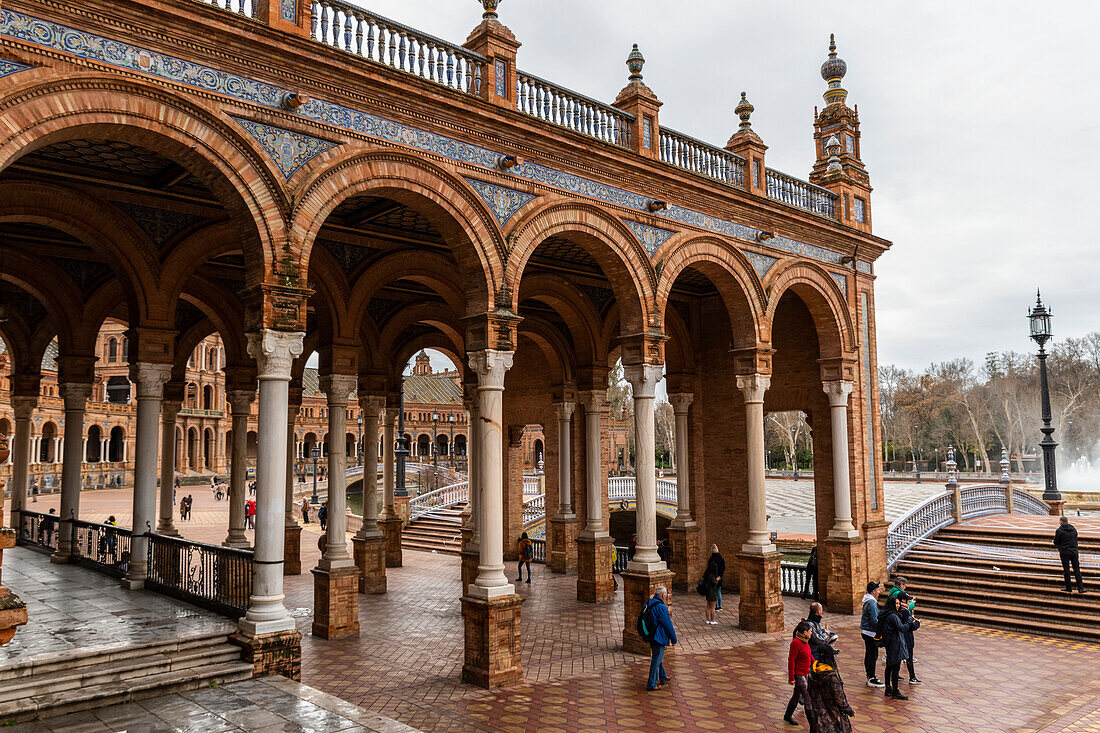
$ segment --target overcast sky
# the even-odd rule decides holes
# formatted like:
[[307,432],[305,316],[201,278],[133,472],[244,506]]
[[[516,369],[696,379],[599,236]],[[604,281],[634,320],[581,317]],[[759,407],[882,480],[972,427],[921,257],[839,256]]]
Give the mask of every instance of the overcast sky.
[[[848,103],[860,108],[863,159],[871,175],[875,233],[895,243],[875,266],[879,359],[911,369],[963,355],[979,361],[988,350],[1029,350],[1025,317],[1038,286],[1053,310],[1056,336],[1078,336],[1100,329],[1100,258],[1094,254],[1098,238],[1088,219],[1097,203],[1100,138],[1097,43],[1100,9],[1090,2],[846,2],[707,0],[501,0],[500,17],[524,45],[519,52],[519,68],[609,103],[626,82],[625,56],[637,42],[646,58],[645,80],[663,102],[661,124],[721,146],[737,126],[732,110],[743,89],[756,108],[752,125],[768,146],[768,165],[805,179],[813,162],[812,115],[825,87],[819,73],[831,31],[836,34],[839,54],[847,63]],[[459,44],[481,18],[477,0],[357,0],[363,7]]]

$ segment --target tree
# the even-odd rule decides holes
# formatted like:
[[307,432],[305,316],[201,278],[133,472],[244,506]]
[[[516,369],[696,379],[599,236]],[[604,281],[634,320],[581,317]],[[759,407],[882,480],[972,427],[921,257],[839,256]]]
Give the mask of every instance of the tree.
[[669,402],[663,400],[658,402],[655,407],[655,448],[659,456],[667,455],[671,465],[675,468],[676,442],[676,427],[674,410]]

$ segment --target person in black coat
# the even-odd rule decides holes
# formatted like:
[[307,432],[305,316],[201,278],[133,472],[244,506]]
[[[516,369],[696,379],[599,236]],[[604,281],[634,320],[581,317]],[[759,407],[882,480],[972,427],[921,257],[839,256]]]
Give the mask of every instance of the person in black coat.
[[1070,524],[1067,517],[1062,516],[1054,537],[1053,543],[1058,549],[1064,573],[1064,585],[1062,590],[1068,593],[1072,592],[1071,578],[1070,574],[1071,566],[1075,576],[1078,592],[1082,594],[1087,592],[1084,588],[1079,562],[1078,543],[1078,534],[1076,528]]
[[801,594],[801,598],[805,599],[812,596],[815,601],[819,600],[817,584],[818,568],[818,553],[817,548],[815,545],[811,550],[806,567],[806,574],[804,587]]
[[879,620],[879,633],[884,640],[887,656],[886,664],[885,691],[886,697],[899,700],[907,700],[907,696],[902,694],[898,688],[901,664],[909,657],[907,638],[907,634],[919,625],[919,621],[912,616],[908,622],[902,620],[900,613],[902,602],[897,596],[887,599],[887,604]]
[[908,681],[910,685],[916,685],[923,684],[915,674],[914,661],[915,640],[913,632],[920,627],[920,621],[913,618],[908,604],[903,604],[900,611],[901,622],[910,624],[910,628],[905,634],[905,639],[907,647],[908,655],[905,661],[907,666],[909,677]]
[[716,576],[718,580],[718,600],[714,607],[715,611],[722,611],[722,578],[726,573],[726,560],[722,557],[722,553],[718,552],[718,545],[710,545],[710,558],[706,563],[713,563],[716,571]]

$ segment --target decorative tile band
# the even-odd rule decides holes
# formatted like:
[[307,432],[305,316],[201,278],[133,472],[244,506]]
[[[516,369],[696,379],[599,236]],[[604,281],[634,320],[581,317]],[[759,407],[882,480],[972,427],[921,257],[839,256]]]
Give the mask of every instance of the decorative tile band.
[[10,60],[6,59],[0,59],[0,78],[16,73],[34,68],[34,67]]
[[296,19],[297,0],[281,0],[281,16],[284,21],[294,23]]
[[624,223],[628,226],[643,245],[648,255],[652,259],[657,250],[669,239],[677,232],[652,226],[628,219],[623,218]]
[[518,210],[534,199],[534,195],[471,178],[464,178],[489,206],[497,220],[502,225],[506,224]]
[[767,273],[778,260],[777,258],[755,252],[742,250],[743,253],[753,266],[762,281]]
[[337,146],[335,143],[310,136],[246,119],[235,117],[231,118],[249,133],[272,159],[283,175],[288,180],[296,171],[318,155]]
[[831,276],[840,288],[847,299],[848,289],[848,280],[846,276],[842,274],[829,272]]
[[859,260],[861,261],[857,261],[858,270],[863,273],[868,274],[872,274],[873,272],[872,263],[865,261]]
[[[0,9],[0,34],[26,42],[55,49],[82,58],[158,77],[173,82],[254,104],[279,109],[288,90],[263,82],[245,78],[193,62],[99,36],[7,9]],[[494,171],[500,153],[475,145],[315,98],[297,112],[303,117],[388,142],[395,143]],[[531,182],[646,213],[651,198],[609,185],[526,161],[512,169],[511,174]],[[755,242],[758,229],[673,205],[658,216],[713,232]],[[839,264],[842,255],[822,247],[778,236],[768,240],[767,246],[831,264]]]

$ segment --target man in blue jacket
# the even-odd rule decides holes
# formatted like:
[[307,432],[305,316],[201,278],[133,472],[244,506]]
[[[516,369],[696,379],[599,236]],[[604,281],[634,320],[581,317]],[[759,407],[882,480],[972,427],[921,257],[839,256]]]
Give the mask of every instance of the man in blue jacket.
[[655,625],[654,635],[650,641],[651,651],[651,664],[646,687],[647,691],[653,691],[668,684],[669,680],[663,665],[663,658],[668,645],[676,646],[677,639],[667,604],[668,592],[666,586],[660,585],[655,588],[655,594],[646,604],[643,610],[643,614],[648,610]]
[[872,581],[866,585],[866,593],[862,599],[862,610],[860,626],[861,633],[865,646],[865,670],[867,677],[867,686],[881,688],[886,685],[877,679],[875,671],[879,653],[875,637],[878,632],[878,625],[879,609],[877,595],[879,583]]

